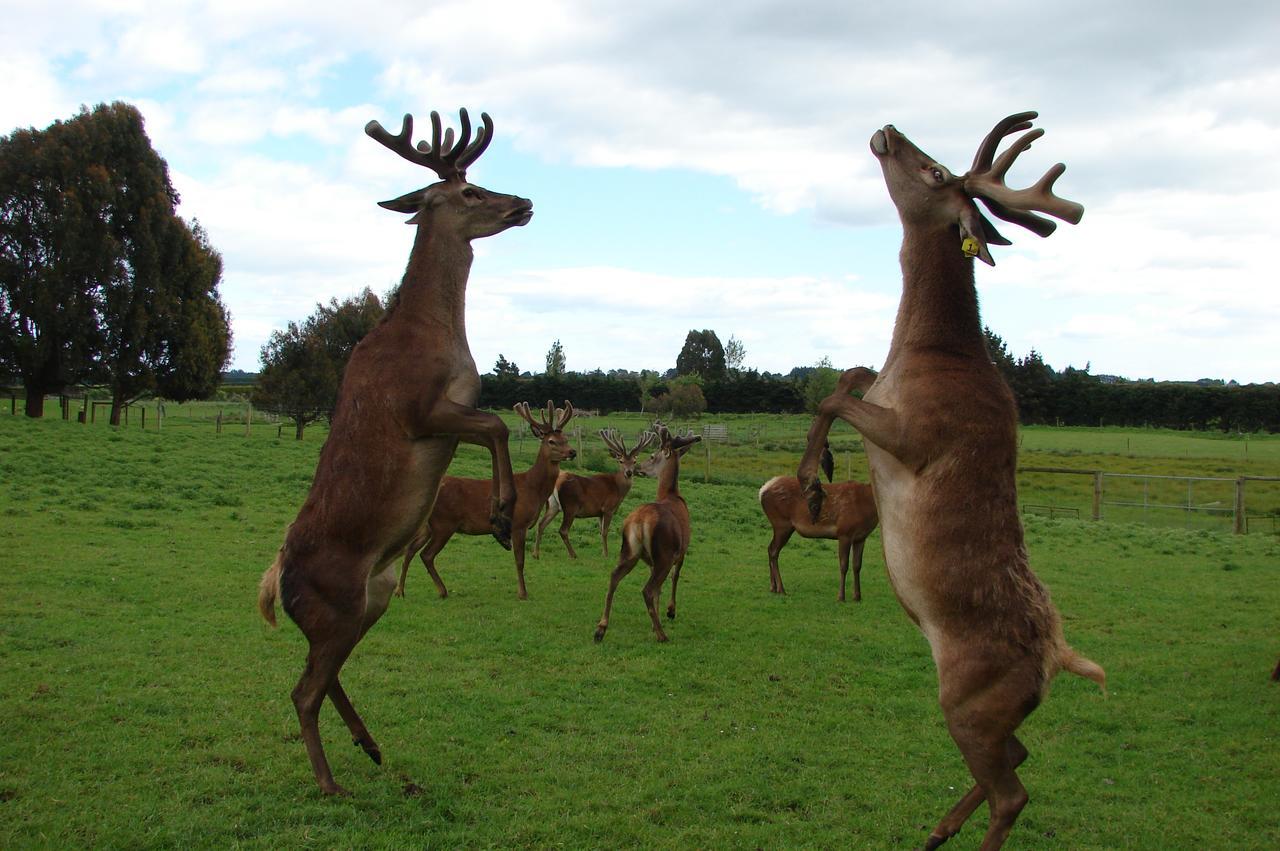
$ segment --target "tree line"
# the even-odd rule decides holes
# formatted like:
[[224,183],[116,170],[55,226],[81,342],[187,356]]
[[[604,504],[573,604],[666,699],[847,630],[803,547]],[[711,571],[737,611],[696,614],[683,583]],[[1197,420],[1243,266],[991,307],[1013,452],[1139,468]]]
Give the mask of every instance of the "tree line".
[[44,398],[77,385],[107,385],[112,397],[111,423],[118,424],[123,406],[151,393],[179,401],[209,397],[215,391],[231,351],[230,319],[218,293],[223,263],[200,226],[175,214],[179,197],[170,180],[167,165],[151,146],[139,110],[120,102],[98,106],[44,129],[17,129],[0,141],[0,372],[24,387],[27,416],[42,417]]
[[[674,367],[662,373],[650,370],[567,371],[563,345],[556,339],[547,354],[544,371],[532,374],[500,354],[492,370],[481,376],[481,408],[508,409],[517,402],[570,399],[578,409],[606,412],[639,410],[646,413],[686,418],[719,413],[813,413],[820,401],[834,389],[839,372],[828,359],[781,374],[742,368],[745,347],[733,338],[723,347],[713,330],[690,330]],[[984,328],[991,358],[1014,392],[1022,424],[1105,425],[1234,431],[1280,431],[1280,386],[1268,385],[1229,386],[1219,382],[1180,383],[1124,380],[1090,374],[1089,368],[1053,370],[1036,351],[1015,359],[1000,336]],[[253,402],[295,420],[299,436],[305,423],[325,415],[335,404],[343,364],[358,339],[378,322],[383,312],[378,297],[367,289],[353,299],[321,305],[307,321],[275,334],[263,350],[263,369]]]

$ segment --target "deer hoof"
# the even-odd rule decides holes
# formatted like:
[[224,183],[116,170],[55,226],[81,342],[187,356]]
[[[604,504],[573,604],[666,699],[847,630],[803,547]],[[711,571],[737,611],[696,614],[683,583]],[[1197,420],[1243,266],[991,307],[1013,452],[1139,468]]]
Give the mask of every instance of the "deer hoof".
[[668,619],[673,620],[676,618],[676,612],[674,608],[668,608],[666,613]]
[[358,739],[353,741],[353,744],[361,748],[371,759],[375,764],[380,766],[382,763],[382,756],[379,748],[372,740],[364,741]]
[[326,783],[321,783],[321,789],[322,793],[327,796],[338,797],[351,797],[351,793],[343,787],[332,781]]
[[598,643],[602,642],[605,636],[606,628],[602,626],[598,626],[594,634],[594,641]]

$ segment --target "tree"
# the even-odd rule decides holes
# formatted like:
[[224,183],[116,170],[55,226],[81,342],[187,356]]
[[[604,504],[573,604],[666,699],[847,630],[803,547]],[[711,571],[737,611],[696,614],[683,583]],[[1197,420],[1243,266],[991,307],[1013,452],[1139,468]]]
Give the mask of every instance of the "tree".
[[678,375],[697,375],[704,379],[718,379],[724,376],[726,368],[725,350],[713,330],[705,329],[701,331],[690,330],[676,361],[676,371]]
[[493,374],[500,378],[508,378],[513,379],[519,377],[519,368],[515,363],[506,359],[504,355],[500,353],[498,357],[493,370]]
[[806,412],[813,414],[817,412],[818,407],[822,400],[835,391],[840,373],[833,368],[830,357],[824,356],[802,381],[802,394]]
[[546,367],[545,374],[549,376],[560,376],[564,374],[566,370],[566,361],[562,345],[557,338],[546,355]]
[[119,102],[83,110],[68,122],[57,122],[46,131],[20,131],[0,144],[0,278],[6,315],[0,359],[24,380],[30,417],[43,414],[43,395],[78,380],[105,380],[112,393],[111,423],[118,426],[122,407],[145,393],[163,389],[183,399],[210,393],[231,349],[228,316],[217,294],[222,264],[198,226],[189,226],[174,212],[178,200],[163,159],[152,149],[137,108]]
[[284,331],[274,332],[261,351],[262,370],[252,398],[254,405],[294,420],[296,439],[302,440],[305,426],[331,414],[336,404],[342,376],[352,351],[358,343],[382,318],[384,311],[376,295],[367,288],[358,295],[341,303],[332,298],[328,305],[318,304],[315,312],[301,325],[291,322]]
[[85,113],[69,122],[57,122],[46,130],[18,130],[0,140],[0,344],[0,368],[17,376],[24,384],[27,417],[42,417],[44,396],[94,375],[101,336],[97,321],[97,283],[112,272],[115,262],[108,220],[99,213],[115,192],[109,168],[90,161],[89,122]]
[[984,325],[982,329],[990,359],[1007,383],[1012,385],[1016,369],[1016,363],[1014,358],[1007,348],[1006,342],[988,326]]
[[693,376],[676,378],[670,385],[669,396],[670,411],[673,416],[682,418],[699,417],[707,408],[707,403],[700,384]]
[[737,374],[741,371],[745,356],[746,351],[743,343],[735,337],[731,335],[724,347],[724,353],[726,368],[730,373]]
[[640,412],[644,413],[647,405],[651,403],[654,389],[659,383],[660,379],[656,371],[642,369],[636,381],[639,391],[640,405],[641,403]]

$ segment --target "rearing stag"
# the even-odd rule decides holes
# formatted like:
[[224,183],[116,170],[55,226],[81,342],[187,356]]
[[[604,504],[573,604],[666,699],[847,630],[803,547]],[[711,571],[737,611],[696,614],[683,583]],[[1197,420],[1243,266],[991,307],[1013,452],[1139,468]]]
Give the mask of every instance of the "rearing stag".
[[997,158],[995,154],[1004,136],[1030,128],[1034,111],[1001,120],[980,145],[971,172],[957,177],[889,125],[875,133],[870,142],[903,225],[903,291],[889,352],[878,377],[862,367],[845,371],[835,392],[821,403],[798,474],[806,488],[815,517],[823,499],[817,463],[833,419],[839,417],[859,429],[865,440],[889,578],[901,604],[929,641],[939,677],[939,699],[949,730],[977,783],[931,832],[925,847],[932,850],[950,838],[985,798],[991,813],[981,848],[999,849],[1028,799],[1015,771],[1028,754],[1014,731],[1041,701],[1054,675],[1063,668],[1105,685],[1104,671],[1066,644],[1057,610],[1030,567],[1016,501],[1016,417],[1013,396],[991,362],[980,326],[972,256],[994,266],[987,244],[1009,244],[978,210],[974,199],[981,199],[993,214],[1047,237],[1057,224],[1034,213],[1040,211],[1075,224],[1082,218],[1083,206],[1054,196],[1051,187],[1066,167],[1056,164],[1031,188],[1014,191],[1003,183],[1008,167],[1043,131],[1025,133]]
[[418,229],[403,280],[385,318],[353,351],[344,375],[330,433],[322,449],[311,489],[275,560],[261,578],[259,612],[274,626],[276,599],[309,640],[307,663],[292,695],[315,778],[325,794],[346,794],[333,778],[320,738],[316,719],[327,694],[359,746],[379,765],[382,753],[342,688],[338,673],[353,648],[385,611],[396,583],[395,566],[423,517],[430,513],[440,482],[460,440],[484,445],[492,454],[496,494],[490,499],[494,535],[508,546],[515,491],[504,423],[496,416],[475,410],[481,383],[464,332],[465,289],[473,254],[470,242],[528,222],[533,214],[530,200],[486,190],[466,182],[466,170],[492,141],[493,123],[486,114],[473,142],[468,114],[461,110],[461,131],[455,145],[452,128],[442,136],[439,114],[432,112],[432,143],[411,144],[412,118],[406,114],[400,134],[393,136],[372,120],[366,133],[410,162],[432,169],[441,181],[380,205],[411,216]]

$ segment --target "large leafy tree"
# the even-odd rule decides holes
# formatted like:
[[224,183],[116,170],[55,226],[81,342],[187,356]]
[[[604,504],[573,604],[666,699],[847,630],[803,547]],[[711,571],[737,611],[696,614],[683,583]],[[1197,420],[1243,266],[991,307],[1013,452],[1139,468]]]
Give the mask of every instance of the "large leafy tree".
[[705,329],[700,331],[690,329],[676,362],[676,371],[678,375],[696,375],[704,379],[712,380],[724,377],[726,370],[725,350],[714,330]]
[[318,304],[315,312],[301,325],[291,322],[285,330],[274,332],[261,351],[262,370],[253,397],[254,405],[294,420],[296,439],[302,439],[306,425],[330,415],[335,407],[343,373],[352,352],[361,339],[382,320],[384,309],[378,297],[367,288],[363,292],[342,302],[332,299],[328,305]]
[[113,273],[117,265],[108,217],[102,214],[115,193],[111,172],[105,165],[87,161],[91,130],[83,115],[77,120],[56,123],[46,130],[18,130],[0,140],[0,343],[0,366],[23,382],[28,417],[42,417],[44,396],[94,376],[102,340],[98,323],[99,283]]
[[217,293],[222,262],[198,226],[192,227],[175,214],[178,197],[170,182],[166,163],[151,146],[138,109],[123,103],[101,105],[42,131],[21,130],[0,141],[0,281],[6,316],[0,358],[25,383],[30,417],[43,414],[43,395],[80,380],[106,381],[112,393],[111,423],[118,424],[123,406],[145,393],[162,392],[180,400],[210,394],[230,352],[229,320]]
[[549,376],[561,376],[565,374],[566,370],[566,360],[563,347],[559,339],[556,339],[546,355],[546,365],[545,374]]

